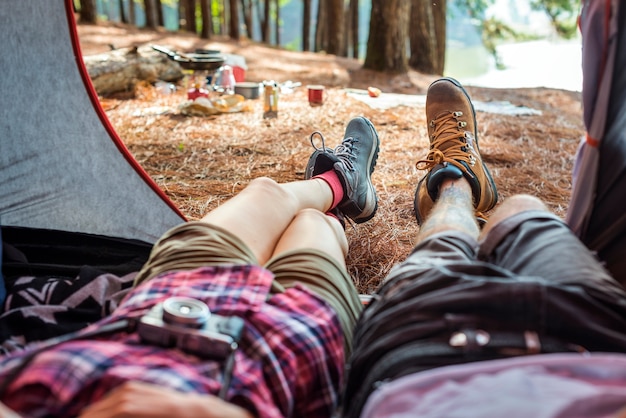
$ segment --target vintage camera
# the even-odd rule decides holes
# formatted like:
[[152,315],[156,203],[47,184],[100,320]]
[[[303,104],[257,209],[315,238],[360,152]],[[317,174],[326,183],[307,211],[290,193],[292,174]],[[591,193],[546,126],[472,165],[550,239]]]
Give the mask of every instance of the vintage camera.
[[237,317],[226,317],[212,314],[205,303],[196,299],[184,297],[170,297],[162,303],[156,305],[145,315],[140,318],[137,327],[138,334],[144,342],[164,347],[176,347],[187,353],[218,360],[225,360],[238,346],[244,327],[244,321]]

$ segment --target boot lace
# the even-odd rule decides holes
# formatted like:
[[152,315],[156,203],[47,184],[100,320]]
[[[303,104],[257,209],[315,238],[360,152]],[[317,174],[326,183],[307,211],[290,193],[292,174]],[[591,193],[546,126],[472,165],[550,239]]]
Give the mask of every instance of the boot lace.
[[[429,152],[425,159],[419,160],[416,164],[417,170],[428,170],[439,164],[448,163],[452,164],[458,168],[464,173],[474,177],[473,173],[466,168],[461,162],[466,162],[471,168],[476,162],[476,158],[471,154],[470,150],[472,146],[467,137],[468,133],[464,129],[468,123],[459,119],[464,113],[457,111],[455,112],[445,112],[430,122],[430,126],[434,129],[431,139],[431,143]],[[443,152],[441,149],[445,143],[446,146]]]
[[353,160],[355,159],[354,148],[354,144],[359,141],[353,137],[349,137],[343,139],[342,143],[338,145],[335,149],[334,153],[344,164],[349,171],[354,171],[354,165]]
[[[325,140],[323,134],[318,131],[314,131],[310,136],[310,142],[313,147],[316,151],[327,152],[331,149],[326,148],[325,144]],[[319,136],[321,143],[321,147],[317,147],[315,143],[315,139]]]
[[[321,152],[333,154],[342,161],[348,170],[354,171],[354,164],[353,160],[355,159],[354,148],[354,144],[358,142],[357,138],[350,137],[344,138],[341,144],[338,145],[334,150],[325,146],[325,140],[321,132],[315,131],[310,136],[310,142],[314,149]],[[317,138],[319,138],[321,142],[321,147],[318,147],[315,143]]]

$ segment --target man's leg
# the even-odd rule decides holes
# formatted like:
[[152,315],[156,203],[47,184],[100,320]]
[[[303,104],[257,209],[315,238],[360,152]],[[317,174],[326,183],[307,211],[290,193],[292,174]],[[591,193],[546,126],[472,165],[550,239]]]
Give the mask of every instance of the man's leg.
[[418,243],[429,237],[441,232],[454,231],[462,232],[478,239],[479,231],[478,224],[474,215],[474,208],[472,202],[472,191],[470,185],[464,178],[454,179],[449,179],[445,178],[442,182],[439,188],[439,198],[435,203],[432,210],[421,226],[418,235]]

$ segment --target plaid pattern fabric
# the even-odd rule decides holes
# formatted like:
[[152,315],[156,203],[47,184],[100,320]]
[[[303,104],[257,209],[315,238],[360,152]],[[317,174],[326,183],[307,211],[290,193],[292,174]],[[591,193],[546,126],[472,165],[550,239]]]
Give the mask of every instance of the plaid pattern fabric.
[[[131,292],[110,317],[85,329],[90,330],[123,318],[140,316],[156,304],[172,296],[194,297],[206,303],[213,313],[225,316],[235,315],[245,319],[245,331],[235,360],[233,376],[227,398],[262,417],[286,417],[290,416],[325,417],[331,416],[336,405],[343,376],[343,337],[337,317],[329,306],[301,285],[267,298],[273,275],[263,268],[254,266],[233,266],[195,269],[191,271],[171,272],[152,279]],[[222,378],[222,364],[184,353],[179,350],[141,344],[136,333],[119,333],[99,340],[77,340],[62,344],[39,354],[11,385],[1,400],[11,408],[29,416],[75,416],[87,405],[100,399],[113,388],[128,380],[138,380],[185,392],[218,394]],[[7,374],[13,356],[0,360],[0,382]]]

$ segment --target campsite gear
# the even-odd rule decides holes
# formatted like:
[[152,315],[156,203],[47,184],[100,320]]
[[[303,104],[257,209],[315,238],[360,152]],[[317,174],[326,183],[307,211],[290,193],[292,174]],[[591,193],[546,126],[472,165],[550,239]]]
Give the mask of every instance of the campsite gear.
[[225,62],[225,58],[219,51],[198,49],[193,53],[185,53],[174,51],[162,46],[156,45],[152,45],[153,49],[166,55],[166,56],[180,65],[186,75],[186,84],[191,87],[187,87],[187,100],[195,100],[200,97],[209,98],[209,90],[206,89],[206,80],[214,77],[214,72],[220,69]]
[[235,93],[242,95],[246,99],[258,99],[260,94],[261,84],[256,82],[237,82],[235,85]]
[[626,246],[626,216],[624,212],[623,197],[626,192],[626,99],[626,16],[626,5],[623,1],[607,0],[584,0],[579,23],[582,35],[583,81],[582,92],[584,122],[587,133],[581,141],[575,160],[571,198],[566,220],[573,230],[591,250],[596,251],[611,273],[622,285],[626,285],[626,258],[623,253]]
[[[101,105],[82,58],[76,27],[72,2],[40,0],[11,5],[10,17],[0,25],[0,37],[6,41],[7,50],[0,57],[0,66],[7,70],[0,80],[0,209],[2,248],[2,274],[14,304],[20,298],[13,292],[25,282],[15,282],[26,276],[36,279],[53,278],[43,291],[24,299],[34,306],[40,303],[43,312],[23,318],[21,309],[2,317],[2,328],[5,333],[25,325],[21,319],[40,326],[32,334],[42,339],[82,329],[95,319],[85,311],[83,301],[88,301],[99,315],[114,303],[108,298],[99,307],[96,300],[105,285],[93,286],[96,277],[105,272],[122,277],[138,270],[147,259],[152,245],[165,231],[186,221],[185,217],[129,152],[109,121]],[[38,95],[36,100],[24,100],[24,79]],[[65,311],[48,316],[47,303],[56,304]],[[108,283],[110,289],[122,285]],[[22,61],[30,64],[14,66]],[[85,298],[75,297],[85,292]]]
[[227,95],[235,93],[235,80],[233,70],[231,66],[227,65],[223,65],[216,70],[213,76],[212,81],[212,90],[217,92],[221,94],[227,94]]
[[201,53],[185,53],[174,51],[162,46],[156,45],[152,45],[153,49],[166,55],[170,59],[178,63],[184,70],[205,71],[213,72],[225,63],[225,57],[217,51],[215,53],[211,53],[206,50],[201,50]]
[[278,84],[274,81],[269,81],[267,80],[263,82],[264,96],[264,109],[263,118],[276,118],[278,114],[278,95],[279,91]]
[[[6,72],[0,80],[0,189],[0,214],[5,245],[8,235],[7,230],[17,228],[36,228],[39,233],[32,236],[35,242],[49,235],[48,231],[57,230],[69,235],[76,234],[76,240],[66,239],[66,247],[50,242],[48,247],[57,250],[73,248],[79,255],[84,234],[112,237],[118,240],[135,240],[152,243],[171,227],[185,221],[184,216],[133,157],[115,131],[100,103],[83,61],[70,2],[40,0],[35,3],[15,3],[10,10],[11,18],[0,24],[0,37],[6,41],[6,50],[0,57],[0,67],[7,69],[20,69]],[[28,80],[29,88],[38,92],[36,100],[24,100],[24,80]],[[40,255],[53,266],[56,260],[50,249]],[[24,119],[28,115],[37,115],[36,120]],[[16,66],[20,61],[30,64]],[[43,20],[36,22],[35,15]],[[74,265],[80,264],[77,256]]]
[[279,90],[281,94],[289,94],[293,93],[294,89],[301,86],[303,84],[300,82],[294,82],[290,80],[288,80],[284,82],[279,84]]
[[308,101],[311,106],[318,106],[323,104],[324,98],[324,92],[325,88],[321,85],[307,85],[308,95]]
[[444,178],[466,178],[472,189],[477,217],[482,218],[482,213],[494,208],[498,198],[496,186],[488,169],[482,161],[478,144],[475,111],[469,95],[457,80],[450,78],[442,78],[432,83],[428,90],[426,102],[426,118],[428,122],[428,133],[431,147],[426,158],[417,162],[416,166],[418,170],[428,169],[427,173],[419,182],[414,197],[414,209],[417,222],[421,224],[430,211],[438,195],[440,185]]

